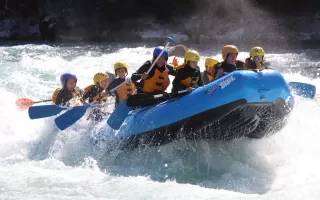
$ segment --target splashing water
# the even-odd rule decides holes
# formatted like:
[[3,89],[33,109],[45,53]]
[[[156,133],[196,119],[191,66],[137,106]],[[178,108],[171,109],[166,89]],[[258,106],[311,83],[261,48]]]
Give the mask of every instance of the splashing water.
[[[320,107],[318,99],[312,100],[296,97],[296,105],[290,117],[288,125],[281,131],[269,137],[258,140],[251,140],[244,138],[226,142],[206,141],[193,142],[180,140],[164,146],[128,151],[115,150],[107,153],[105,150],[111,145],[117,145],[109,142],[93,145],[92,140],[103,128],[107,136],[113,133],[104,121],[94,126],[84,118],[68,129],[61,132],[54,125],[53,118],[29,120],[27,112],[18,112],[14,104],[17,98],[26,97],[36,100],[50,99],[52,93],[59,85],[59,74],[69,71],[78,75],[78,85],[83,88],[92,83],[92,77],[97,72],[113,71],[113,63],[121,59],[129,64],[129,74],[133,73],[143,62],[151,58],[153,48],[139,47],[132,48],[96,46],[54,47],[43,45],[22,45],[15,46],[1,47],[0,62],[2,71],[0,78],[2,97],[0,101],[1,112],[0,117],[0,195],[1,199],[203,199],[318,199],[320,195],[319,157],[320,153],[318,128],[317,124],[320,119]],[[298,81],[311,83],[320,86],[319,79],[310,79],[297,73],[287,73],[287,69],[295,67],[305,67],[319,64],[319,50],[313,55],[306,50],[293,52],[266,54],[267,59],[272,63],[272,67],[285,72],[285,76],[288,81]],[[206,49],[201,54],[220,57],[218,51]],[[244,61],[248,53],[240,53],[239,58]],[[204,56],[199,64],[203,67]]]

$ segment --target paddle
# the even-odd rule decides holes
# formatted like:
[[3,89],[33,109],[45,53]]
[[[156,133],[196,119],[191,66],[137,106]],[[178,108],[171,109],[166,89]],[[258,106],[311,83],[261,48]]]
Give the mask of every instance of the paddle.
[[48,117],[56,115],[60,113],[61,111],[69,109],[66,107],[62,107],[55,105],[43,105],[41,106],[33,106],[28,109],[28,111],[30,119],[36,119]]
[[[81,118],[83,117],[89,107],[92,106],[103,97],[101,97],[91,103],[83,106],[74,107],[70,110],[61,115],[54,120],[56,125],[60,130],[64,130],[73,124]],[[110,104],[115,102],[111,102],[110,103],[106,103],[106,104]]]
[[[89,104],[82,106],[75,107],[56,118],[55,121],[56,126],[61,130],[65,130],[67,128],[72,125],[81,118],[83,117],[89,107],[94,106],[95,102],[100,100],[104,96],[100,97],[96,100]],[[130,79],[128,79],[116,87],[111,90],[110,93],[112,93],[123,85],[130,81]],[[114,103],[113,101],[112,103]]]
[[184,57],[185,53],[190,49],[184,45],[180,44],[180,45],[173,46],[169,48],[169,56],[173,56]]
[[[110,127],[116,130],[118,130],[127,116],[131,109],[131,108],[127,106],[127,100],[124,100],[118,105],[109,118],[108,117],[107,123]],[[148,75],[149,73],[155,65],[157,61],[161,56],[170,43],[174,42],[174,41],[171,37],[167,37],[168,40],[166,44],[163,49],[158,56],[154,61],[147,72]],[[131,95],[134,96],[136,95]]]
[[51,102],[52,101],[51,99],[38,101],[34,101],[30,99],[26,98],[21,98],[17,100],[16,99],[16,104],[17,108],[21,111],[23,111],[27,109],[33,105],[39,103],[47,102]]
[[294,94],[307,98],[313,99],[315,97],[316,91],[316,87],[314,85],[306,83],[296,82],[289,82],[288,84],[291,89],[292,91],[293,89]]

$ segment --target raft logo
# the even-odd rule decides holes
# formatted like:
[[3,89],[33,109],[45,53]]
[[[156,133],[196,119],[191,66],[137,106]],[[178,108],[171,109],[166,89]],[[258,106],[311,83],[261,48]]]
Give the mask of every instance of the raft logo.
[[215,90],[219,88],[223,89],[233,82],[236,79],[232,76],[231,76],[217,84],[215,84],[211,86],[207,89],[205,90],[205,94],[212,96],[213,96],[215,91],[217,91]]

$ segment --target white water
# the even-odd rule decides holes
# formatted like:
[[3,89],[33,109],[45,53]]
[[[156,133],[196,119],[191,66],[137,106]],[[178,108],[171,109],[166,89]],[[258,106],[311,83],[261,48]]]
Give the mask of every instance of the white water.
[[[53,90],[60,85],[58,78],[61,73],[68,71],[76,73],[78,77],[78,86],[84,87],[91,83],[93,74],[100,71],[112,70],[113,63],[119,60],[125,60],[130,66],[130,74],[138,68],[143,62],[151,57],[152,48],[120,48],[109,53],[109,47],[98,46],[54,47],[43,45],[23,45],[10,47],[0,47],[1,82],[0,119],[0,199],[291,199],[320,199],[320,149],[319,142],[320,100],[309,100],[297,97],[295,107],[290,117],[289,124],[281,131],[272,136],[259,140],[240,139],[228,142],[186,142],[182,140],[157,148],[149,148],[142,151],[137,150],[129,152],[115,151],[106,154],[102,147],[94,149],[90,139],[104,124],[103,122],[93,129],[84,118],[74,126],[62,132],[56,128],[52,118],[36,120],[29,120],[27,112],[18,112],[14,103],[17,98],[26,97],[36,100],[50,99]],[[267,59],[273,63],[272,67],[290,67],[315,65],[319,64],[319,50],[310,57],[309,51],[291,52],[283,54],[268,54]],[[312,80],[299,74],[284,74],[289,81],[299,81],[312,83],[320,88],[320,79]],[[243,59],[248,55],[242,52],[239,59]],[[211,53],[207,50],[201,54],[209,55]],[[216,50],[211,54],[219,56]]]

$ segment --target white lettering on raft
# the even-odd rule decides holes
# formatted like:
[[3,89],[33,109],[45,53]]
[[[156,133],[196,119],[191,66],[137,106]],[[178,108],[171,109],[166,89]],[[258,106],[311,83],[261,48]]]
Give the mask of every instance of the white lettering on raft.
[[220,88],[223,89],[224,88],[234,81],[236,79],[232,76],[228,78],[219,83]]
[[218,88],[224,89],[226,87],[234,81],[236,79],[232,76],[230,77],[229,77],[226,79],[225,79],[217,84],[215,84],[211,86],[207,89],[205,90],[205,94],[207,94],[211,96],[215,95],[214,94],[214,91]]

